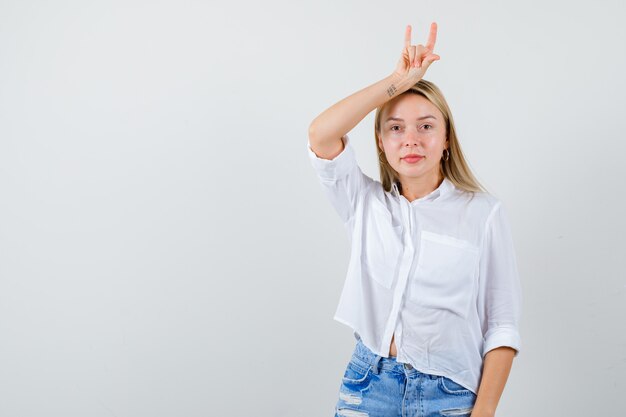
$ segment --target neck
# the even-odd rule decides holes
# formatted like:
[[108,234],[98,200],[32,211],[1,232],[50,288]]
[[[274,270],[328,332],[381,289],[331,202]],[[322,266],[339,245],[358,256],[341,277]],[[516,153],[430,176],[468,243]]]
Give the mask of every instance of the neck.
[[416,178],[409,180],[405,179],[401,181],[401,186],[402,194],[407,200],[412,201],[424,197],[432,192],[440,186],[444,178],[443,173],[438,175],[425,178]]

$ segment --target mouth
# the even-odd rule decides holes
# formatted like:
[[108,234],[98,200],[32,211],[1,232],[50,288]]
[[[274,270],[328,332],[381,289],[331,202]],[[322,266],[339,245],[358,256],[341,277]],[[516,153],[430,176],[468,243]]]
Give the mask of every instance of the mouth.
[[404,161],[408,163],[416,163],[422,160],[425,157],[418,155],[410,155],[403,158],[401,159]]

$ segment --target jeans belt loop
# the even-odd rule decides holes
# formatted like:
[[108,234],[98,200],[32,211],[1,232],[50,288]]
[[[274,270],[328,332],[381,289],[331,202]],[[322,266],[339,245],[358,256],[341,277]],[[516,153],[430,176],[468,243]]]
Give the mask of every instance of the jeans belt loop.
[[373,365],[372,366],[372,367],[374,374],[379,374],[379,364],[381,357],[380,355],[377,355]]

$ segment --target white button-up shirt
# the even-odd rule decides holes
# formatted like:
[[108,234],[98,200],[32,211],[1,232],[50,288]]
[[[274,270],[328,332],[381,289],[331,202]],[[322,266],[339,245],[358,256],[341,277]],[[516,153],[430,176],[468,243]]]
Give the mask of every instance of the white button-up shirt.
[[319,178],[323,190],[346,227],[351,245],[351,256],[347,274],[334,319],[352,328],[356,337],[375,353],[388,358],[391,340],[394,333],[398,362],[408,363],[421,372],[446,376],[477,394],[485,354],[496,347],[507,346],[514,348],[517,356],[522,345],[518,329],[522,298],[514,247],[506,213],[500,201],[488,193],[478,192],[472,197],[446,179],[430,194],[410,202],[400,194],[395,183],[391,192],[385,192],[381,183],[364,174],[357,163],[354,149],[344,135],[344,150],[331,161],[318,157],[307,142],[308,153]]

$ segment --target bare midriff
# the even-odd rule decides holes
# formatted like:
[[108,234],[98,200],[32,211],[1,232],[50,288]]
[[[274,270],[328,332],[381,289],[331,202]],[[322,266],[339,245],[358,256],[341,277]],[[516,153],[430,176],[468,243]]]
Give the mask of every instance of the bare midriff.
[[397,357],[397,352],[395,342],[395,333],[392,337],[389,353],[389,356]]

